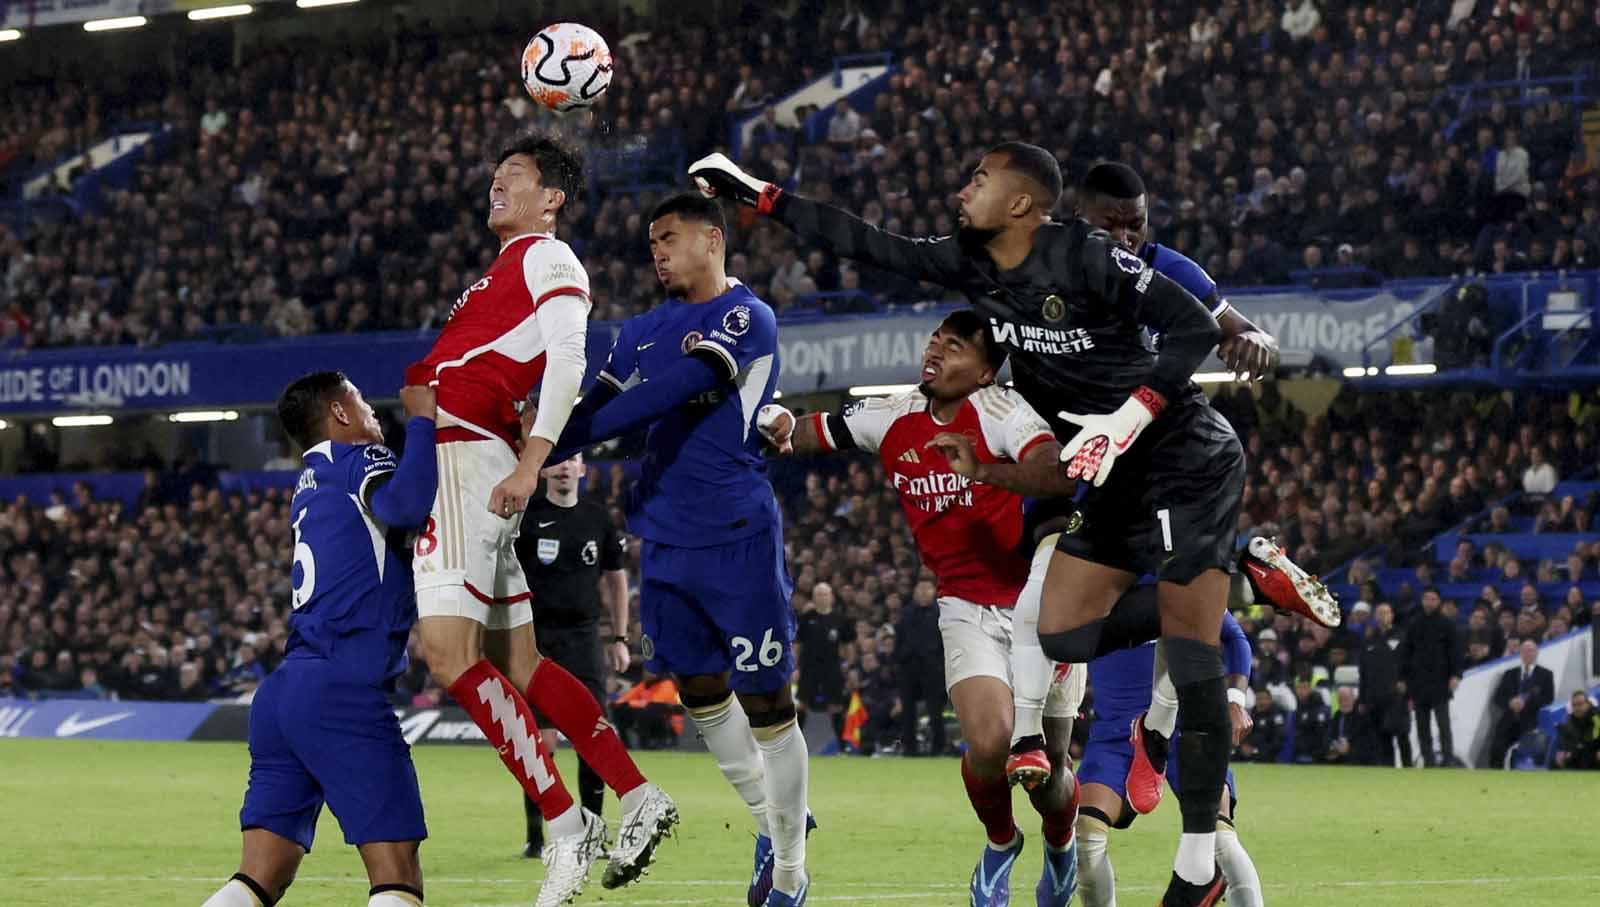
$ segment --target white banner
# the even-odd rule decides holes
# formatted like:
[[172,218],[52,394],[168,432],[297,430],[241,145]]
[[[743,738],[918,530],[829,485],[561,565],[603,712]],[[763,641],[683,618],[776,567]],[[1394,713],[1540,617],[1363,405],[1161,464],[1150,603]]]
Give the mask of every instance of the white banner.
[[[1230,303],[1265,331],[1275,336],[1287,361],[1290,353],[1325,357],[1342,367],[1361,365],[1361,351],[1395,324],[1431,302],[1449,288],[1450,283],[1442,281],[1404,299],[1387,290],[1376,290],[1365,298],[1335,300],[1314,292],[1252,294],[1229,298]],[[1384,366],[1390,363],[1391,340],[1394,334],[1375,345],[1371,353],[1372,365]],[[1402,328],[1396,334],[1411,337],[1412,329]]]
[[4,10],[3,27],[23,29],[35,27],[77,23],[91,20],[136,15],[141,13],[144,0],[8,0],[0,0],[0,10]]

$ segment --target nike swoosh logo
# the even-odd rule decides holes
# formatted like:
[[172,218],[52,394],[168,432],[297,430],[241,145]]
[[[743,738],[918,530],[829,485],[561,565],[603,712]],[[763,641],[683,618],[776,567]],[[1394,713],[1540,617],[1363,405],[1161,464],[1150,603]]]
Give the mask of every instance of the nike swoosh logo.
[[56,737],[71,737],[110,725],[133,715],[133,711],[126,711],[85,721],[80,720],[81,712],[75,712],[60,723],[55,732]]
[[1264,579],[1268,576],[1268,572],[1264,569],[1254,564],[1247,564],[1247,569],[1257,577]]
[[556,521],[539,521],[537,524],[538,528],[546,528],[555,524]]
[[986,898],[992,896],[997,885],[1001,878],[1006,878],[1017,857],[1017,851],[1014,850],[997,870],[994,878],[989,878],[983,870],[983,865],[980,861],[979,874],[979,886],[981,894]]
[[637,351],[643,351],[655,345],[655,341],[651,341],[637,346]]

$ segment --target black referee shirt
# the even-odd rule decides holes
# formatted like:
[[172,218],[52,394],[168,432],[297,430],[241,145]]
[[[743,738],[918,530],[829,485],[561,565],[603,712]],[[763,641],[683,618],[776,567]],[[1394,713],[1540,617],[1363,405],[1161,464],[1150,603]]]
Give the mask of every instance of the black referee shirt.
[[574,507],[561,507],[544,496],[531,503],[523,518],[514,547],[530,587],[536,626],[542,628],[577,625],[597,621],[602,615],[598,582],[602,571],[624,569],[625,536],[614,528],[604,507],[581,498]]

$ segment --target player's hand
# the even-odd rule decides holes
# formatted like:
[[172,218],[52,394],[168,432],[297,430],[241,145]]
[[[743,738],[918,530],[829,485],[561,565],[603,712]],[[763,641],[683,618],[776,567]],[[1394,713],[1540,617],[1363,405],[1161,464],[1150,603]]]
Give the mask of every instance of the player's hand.
[[1097,487],[1103,485],[1109,475],[1116,458],[1130,449],[1142,431],[1151,424],[1166,406],[1166,401],[1160,394],[1147,387],[1140,387],[1114,412],[1107,414],[1079,414],[1063,411],[1058,414],[1061,419],[1079,425],[1081,429],[1062,448],[1059,461],[1064,465],[1066,478],[1090,481]]
[[756,427],[769,444],[780,454],[793,454],[792,439],[796,424],[795,418],[791,412],[779,404],[767,404],[758,411]]
[[1218,348],[1218,356],[1232,373],[1247,381],[1253,381],[1266,377],[1275,371],[1279,360],[1278,344],[1273,336],[1261,331],[1248,331],[1224,341]]
[[976,480],[979,467],[974,445],[971,438],[962,434],[951,432],[942,432],[925,444],[925,448],[933,448],[942,453],[955,473],[969,479]]
[[605,650],[608,663],[614,673],[621,674],[627,671],[631,663],[631,653],[626,642],[618,641],[613,641],[605,646]]
[[491,493],[488,505],[489,511],[505,520],[524,512],[538,485],[538,466],[543,464],[537,464],[531,471],[520,465],[508,477],[497,484]]
[[1456,691],[1460,683],[1460,677],[1450,677],[1448,683],[1448,688],[1451,693]]
[[1235,747],[1240,746],[1253,728],[1253,719],[1247,710],[1236,703],[1229,703],[1229,710],[1232,727],[1232,740]]
[[436,392],[430,385],[410,385],[400,389],[399,398],[407,418],[420,417],[435,420],[437,415]]
[[1523,709],[1525,704],[1523,698],[1520,696],[1514,696],[1509,702],[1510,710],[1514,713],[1520,713]]
[[762,213],[769,213],[781,190],[775,184],[752,177],[721,153],[714,153],[698,160],[689,166],[688,171],[702,195],[711,198],[724,198],[755,207]]

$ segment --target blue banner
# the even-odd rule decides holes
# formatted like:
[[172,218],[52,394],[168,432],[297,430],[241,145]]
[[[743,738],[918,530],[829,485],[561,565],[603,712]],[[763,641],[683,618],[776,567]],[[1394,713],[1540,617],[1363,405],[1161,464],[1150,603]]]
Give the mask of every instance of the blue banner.
[[[153,348],[107,347],[33,351],[0,358],[0,414],[44,414],[65,411],[176,409],[270,404],[293,379],[313,371],[335,369],[344,371],[371,399],[394,398],[406,367],[427,355],[436,333],[387,332],[264,341],[250,344],[186,343]],[[614,335],[610,324],[593,324],[589,333],[588,356],[591,377],[604,363]]]
[[60,700],[35,701],[0,699],[0,738],[69,738],[131,740],[188,740],[202,722],[219,707],[208,703],[179,703]]

